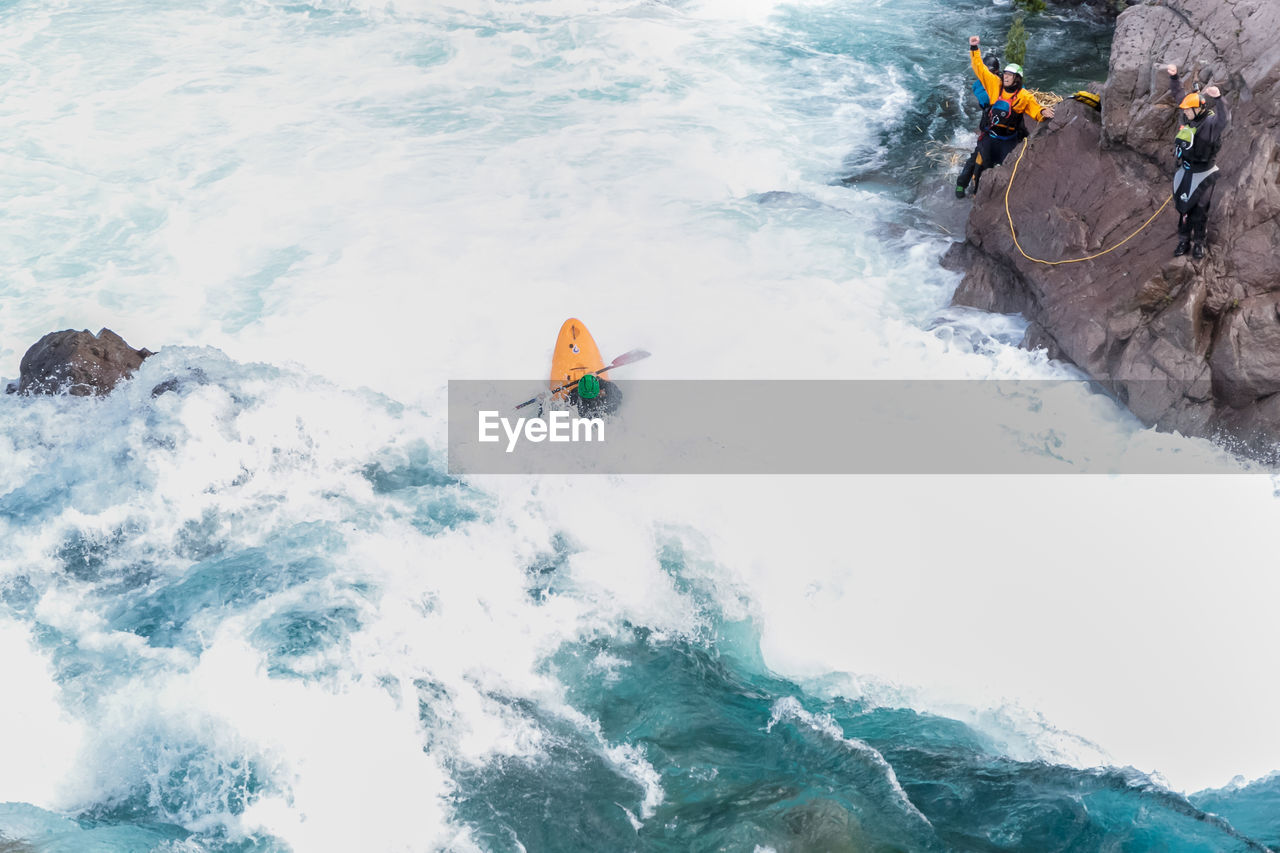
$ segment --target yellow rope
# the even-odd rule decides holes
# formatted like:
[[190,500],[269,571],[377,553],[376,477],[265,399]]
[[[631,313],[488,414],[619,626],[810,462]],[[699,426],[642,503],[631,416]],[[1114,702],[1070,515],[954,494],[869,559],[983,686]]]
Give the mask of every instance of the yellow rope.
[[1161,213],[1173,196],[1172,193],[1156,211],[1137,229],[1114,246],[1086,257],[1055,261],[1048,261],[1030,256],[1024,251],[1019,243],[1009,207],[1009,196],[1021,159],[1027,148],[1029,140],[1024,140],[1022,148],[1013,168],[1005,194],[1005,208],[1012,237],[1016,247],[1023,257],[1033,262],[1048,265],[1057,265],[1073,263],[1091,260],[1106,254],[1118,248],[1142,231]]

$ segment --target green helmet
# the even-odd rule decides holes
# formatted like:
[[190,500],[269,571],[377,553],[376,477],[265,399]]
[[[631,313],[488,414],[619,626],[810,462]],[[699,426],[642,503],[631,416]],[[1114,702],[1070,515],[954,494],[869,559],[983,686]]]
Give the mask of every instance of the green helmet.
[[1012,73],[1018,76],[1024,76],[1024,72],[1022,66],[1016,63],[1010,63],[1004,67],[1002,73]]
[[592,400],[599,396],[601,390],[600,381],[594,374],[585,374],[579,381],[577,388],[578,394],[581,399]]

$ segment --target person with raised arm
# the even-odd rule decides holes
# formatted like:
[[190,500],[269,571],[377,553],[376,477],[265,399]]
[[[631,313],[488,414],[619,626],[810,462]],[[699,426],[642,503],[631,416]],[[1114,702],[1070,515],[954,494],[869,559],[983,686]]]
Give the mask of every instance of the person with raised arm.
[[970,36],[969,41],[971,67],[987,93],[990,104],[984,130],[980,132],[976,146],[959,175],[955,190],[957,198],[963,198],[971,181],[976,194],[981,173],[986,169],[1001,164],[1019,141],[1027,136],[1024,117],[1028,115],[1039,122],[1055,117],[1052,108],[1042,108],[1036,100],[1023,86],[1023,67],[1015,63],[1007,64],[1000,75],[993,73],[984,63],[980,52],[978,36]]
[[1179,215],[1178,232],[1179,239],[1174,251],[1174,256],[1182,256],[1190,252],[1193,259],[1204,258],[1208,216],[1217,179],[1218,168],[1214,162],[1222,143],[1222,137],[1229,119],[1225,105],[1217,103],[1222,94],[1217,86],[1211,85],[1200,91],[1184,94],[1184,87],[1177,74],[1177,65],[1169,64],[1166,69],[1169,75],[1169,95],[1178,105],[1181,122],[1175,138],[1174,151],[1177,164],[1173,178],[1174,204]]

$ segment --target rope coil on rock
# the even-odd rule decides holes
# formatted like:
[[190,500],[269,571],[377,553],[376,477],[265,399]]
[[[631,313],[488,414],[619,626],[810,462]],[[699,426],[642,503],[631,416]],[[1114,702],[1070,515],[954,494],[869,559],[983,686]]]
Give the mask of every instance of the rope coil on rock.
[[1080,258],[1052,261],[1032,257],[1025,252],[1019,243],[1009,205],[1009,195],[1021,160],[1029,144],[1029,139],[1023,141],[1023,146],[1013,167],[1005,193],[1004,201],[1006,214],[1014,243],[1020,254],[1029,261],[1046,265],[1059,265],[1086,261],[1094,259],[1113,251],[1123,245],[1147,227],[1164,209],[1173,197],[1172,193],[1152,215],[1137,229],[1115,245],[1102,251]]

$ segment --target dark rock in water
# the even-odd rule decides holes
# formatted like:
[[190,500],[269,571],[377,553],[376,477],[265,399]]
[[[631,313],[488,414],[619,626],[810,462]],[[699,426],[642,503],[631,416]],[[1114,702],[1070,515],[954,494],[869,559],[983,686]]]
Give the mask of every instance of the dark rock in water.
[[[986,172],[967,225],[965,241],[951,248],[943,264],[967,272],[954,297],[956,303],[1004,313],[1021,313],[1031,322],[1024,345],[1047,348],[1051,355],[1071,361],[1112,390],[1145,423],[1194,435],[1234,439],[1239,450],[1269,456],[1280,439],[1280,272],[1274,251],[1280,240],[1280,54],[1273,37],[1280,29],[1280,4],[1272,0],[1169,0],[1130,7],[1118,17],[1101,114],[1070,99],[1057,106],[1057,117],[1039,129],[1017,170],[1007,201],[1021,251],[1012,238],[1004,204],[1018,150],[999,168]],[[1208,222],[1208,255],[1202,260],[1173,256],[1178,216],[1171,203],[1129,241],[1094,260],[1056,265],[1039,264],[1024,256],[1053,261],[1081,258],[1116,246],[1143,224],[1169,195],[1175,166],[1171,149],[1179,118],[1167,95],[1169,62],[1176,65],[1188,91],[1192,81],[1220,86],[1231,117],[1216,164],[1221,169]]]
[[1115,15],[1138,0],[1052,0],[1056,6],[1077,7],[1085,6],[1094,8],[1109,15]]
[[68,394],[76,396],[100,395],[108,393],[121,381],[128,378],[153,353],[146,349],[134,350],[117,334],[104,327],[96,336],[88,331],[67,330],[47,334],[28,350],[22,359],[20,380],[16,390],[10,385],[10,393],[33,394]]
[[803,194],[784,191],[769,191],[749,197],[760,205],[792,209],[816,210],[824,209],[840,213],[840,209]]
[[0,834],[0,853],[36,853],[36,848],[22,841],[10,841]]
[[151,392],[153,398],[169,392],[180,392],[192,385],[203,385],[208,384],[209,380],[206,373],[202,369],[198,368],[188,368],[183,375],[172,376],[154,386]]

